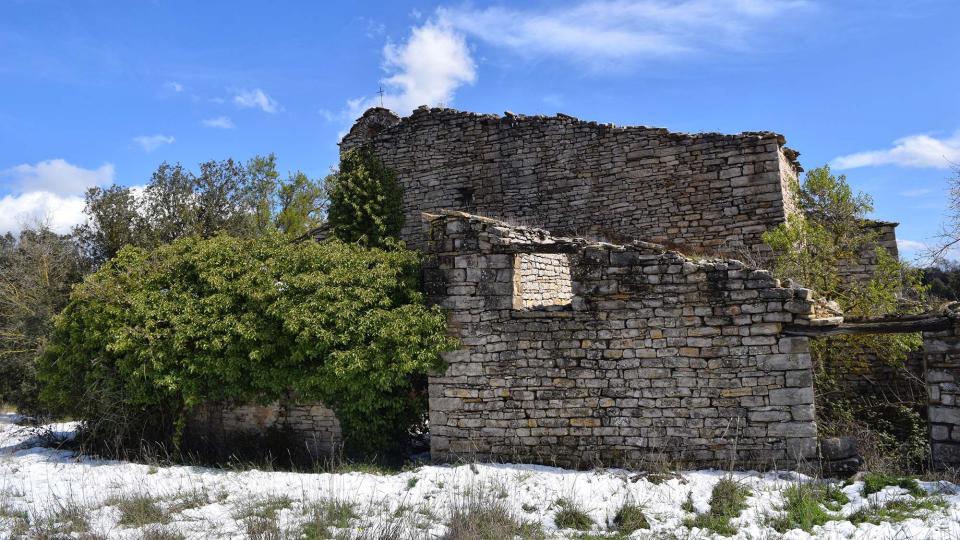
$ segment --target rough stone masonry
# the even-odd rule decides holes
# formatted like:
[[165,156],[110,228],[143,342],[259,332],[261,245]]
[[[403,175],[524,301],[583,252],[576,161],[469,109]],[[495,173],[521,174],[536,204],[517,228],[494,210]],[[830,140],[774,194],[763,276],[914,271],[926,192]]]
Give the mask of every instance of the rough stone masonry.
[[424,247],[419,214],[454,209],[540,227],[565,236],[590,236],[616,240],[642,239],[675,247],[688,254],[705,253],[739,254],[744,250],[762,249],[761,233],[781,223],[793,207],[789,187],[800,171],[795,152],[784,146],[784,137],[771,132],[742,133],[738,135],[674,133],[662,128],[620,127],[579,120],[563,114],[552,116],[486,115],[423,107],[402,119],[382,107],[370,109],[359,119],[340,144],[342,152],[368,143],[385,165],[394,171],[403,188],[406,222],[401,235],[412,248]]
[[[448,355],[449,371],[430,380],[430,416],[433,458],[526,459],[567,465],[636,464],[660,458],[699,465],[791,466],[818,454],[808,338],[785,333],[784,326],[839,324],[843,318],[818,319],[810,290],[784,287],[769,275],[734,260],[706,258],[763,255],[762,234],[797,212],[790,189],[802,169],[781,135],[770,132],[683,134],[650,127],[618,127],[565,116],[486,115],[422,107],[404,119],[381,107],[368,110],[341,141],[341,152],[367,144],[396,175],[404,191],[405,224],[400,236],[412,247],[429,253],[424,275],[430,299],[448,309],[451,332],[462,340],[462,349]],[[312,452],[336,449],[341,436],[332,412],[315,403],[276,408],[241,407],[214,415],[219,430],[231,432],[280,426],[301,434]],[[954,353],[938,352],[954,335],[928,333],[931,404],[935,455],[960,461],[960,404],[955,403]],[[866,279],[873,274],[877,253],[870,249],[842,271],[848,279]],[[878,243],[896,257],[895,224],[877,222]],[[590,242],[586,237],[619,243]]]
[[[597,464],[638,466],[653,460],[739,467],[792,467],[817,455],[814,397],[807,338],[783,335],[783,325],[816,324],[811,290],[783,287],[770,274],[731,260],[697,260],[646,242],[618,245],[552,236],[544,230],[513,226],[491,219],[450,211],[427,216],[425,284],[429,297],[449,311],[450,331],[462,340],[462,349],[446,355],[448,370],[430,380],[431,449],[434,459],[528,460],[577,467]],[[517,274],[529,256],[570,261],[567,277],[572,294],[564,304],[551,297],[542,305],[518,301]],[[558,270],[547,267],[543,275],[554,280]]]

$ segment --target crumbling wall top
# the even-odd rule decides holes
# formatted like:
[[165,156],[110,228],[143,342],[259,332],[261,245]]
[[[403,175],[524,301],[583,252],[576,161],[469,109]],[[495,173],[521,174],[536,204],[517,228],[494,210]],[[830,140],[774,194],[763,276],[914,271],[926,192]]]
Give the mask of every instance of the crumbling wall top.
[[503,115],[488,113],[478,113],[443,107],[429,107],[425,105],[417,108],[408,117],[401,117],[388,109],[380,107],[373,107],[364,112],[340,143],[341,150],[347,150],[364,143],[378,136],[381,132],[401,129],[407,125],[434,120],[446,122],[470,120],[483,124],[511,125],[560,123],[594,128],[598,135],[613,134],[629,131],[642,131],[656,133],[675,140],[689,139],[706,141],[727,140],[739,138],[746,138],[775,141],[783,150],[785,156],[798,173],[803,170],[798,160],[800,153],[786,146],[786,140],[783,134],[771,131],[745,131],[738,134],[728,134],[717,132],[701,132],[693,133],[672,131],[665,128],[640,125],[621,125],[584,120],[562,113],[557,113],[553,116],[516,114],[506,110]]

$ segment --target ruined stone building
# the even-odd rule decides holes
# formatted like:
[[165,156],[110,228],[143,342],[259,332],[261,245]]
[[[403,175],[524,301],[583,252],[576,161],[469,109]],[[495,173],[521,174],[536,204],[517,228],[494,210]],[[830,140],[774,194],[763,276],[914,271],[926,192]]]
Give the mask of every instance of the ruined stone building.
[[768,131],[735,135],[673,133],[661,128],[619,127],[578,120],[568,116],[541,117],[481,115],[446,109],[419,109],[402,120],[386,109],[368,109],[341,142],[342,152],[368,143],[384,163],[395,172],[404,190],[405,225],[402,235],[411,247],[424,248],[421,213],[450,209],[499,218],[513,223],[540,227],[560,235],[625,240],[638,239],[673,247],[689,254],[736,253],[761,246],[761,233],[779,224],[792,209],[789,186],[800,170],[795,152],[784,146],[784,137]]
[[[790,190],[802,169],[781,135],[765,131],[734,135],[673,133],[661,128],[610,126],[564,116],[481,115],[446,109],[419,108],[405,119],[376,107],[363,114],[340,144],[343,152],[366,144],[395,174],[403,189],[404,241],[426,255],[423,278],[429,300],[447,310],[449,331],[460,340],[461,348],[446,355],[447,371],[430,379],[431,451],[434,459],[529,460],[570,466],[635,465],[662,459],[691,464],[748,467],[790,467],[819,457],[809,338],[834,333],[890,331],[890,326],[849,321],[818,309],[814,291],[783,284],[768,273],[739,262],[766,251],[760,236],[796,212]],[[960,351],[953,312],[910,321],[900,330],[925,331],[925,367],[934,458],[944,463],[960,463],[960,409],[955,362]],[[300,408],[295,420],[308,436],[332,445],[330,415],[317,413],[315,422]],[[895,224],[877,222],[882,245],[896,255]],[[872,274],[871,253],[844,270],[854,280]]]

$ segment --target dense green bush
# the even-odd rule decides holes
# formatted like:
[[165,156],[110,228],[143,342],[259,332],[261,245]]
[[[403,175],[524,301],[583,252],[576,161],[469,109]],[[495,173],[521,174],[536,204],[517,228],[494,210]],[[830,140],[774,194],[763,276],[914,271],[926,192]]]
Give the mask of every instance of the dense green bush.
[[361,453],[386,452],[403,443],[409,428],[424,419],[426,373],[443,366],[438,353],[455,345],[446,335],[444,317],[438,309],[425,307],[417,287],[418,254],[402,249],[369,249],[339,241],[291,243],[276,233],[257,238],[240,239],[222,235],[206,239],[187,237],[151,251],[127,246],[74,290],[68,305],[56,319],[54,332],[39,367],[44,400],[55,409],[86,421],[91,439],[122,447],[139,444],[141,438],[177,444],[188,413],[199,404],[220,400],[268,402],[292,394],[302,400],[321,400],[335,410],[341,422],[348,449]]
[[383,165],[370,148],[362,147],[348,152],[342,157],[338,173],[327,180],[329,200],[328,222],[334,235],[346,242],[356,242],[370,246],[382,246],[398,236],[404,222],[402,207],[402,191],[392,171]]

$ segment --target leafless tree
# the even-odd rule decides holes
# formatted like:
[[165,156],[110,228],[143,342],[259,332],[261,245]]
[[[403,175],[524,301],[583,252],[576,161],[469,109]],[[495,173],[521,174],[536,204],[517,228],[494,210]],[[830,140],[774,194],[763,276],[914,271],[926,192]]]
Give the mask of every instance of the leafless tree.
[[960,245],[960,166],[955,166],[954,174],[948,181],[949,202],[944,222],[932,245],[925,251],[924,256],[934,265],[943,265],[952,251]]
[[35,361],[48,335],[53,317],[67,302],[72,285],[79,281],[86,271],[86,260],[81,256],[78,246],[70,236],[57,234],[43,221],[26,226],[17,236],[9,233],[0,238],[0,401],[14,402],[24,413],[36,412],[36,383],[33,376]]

